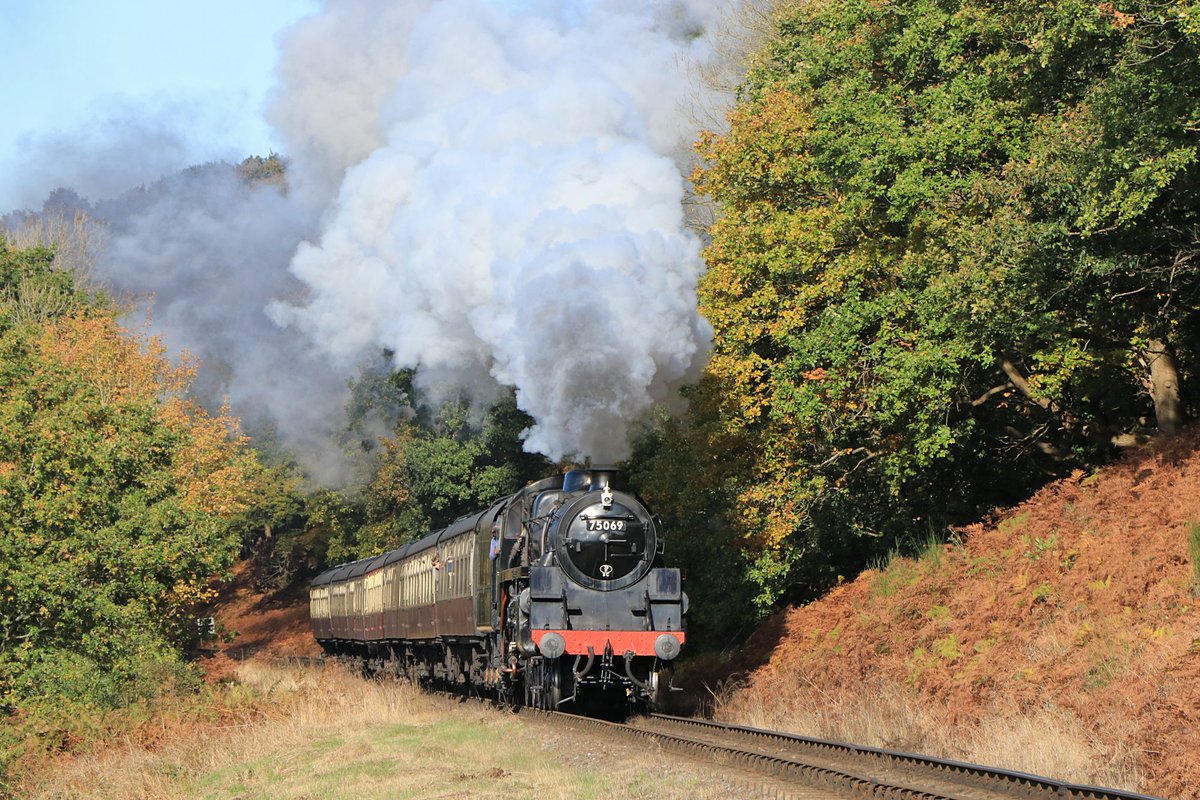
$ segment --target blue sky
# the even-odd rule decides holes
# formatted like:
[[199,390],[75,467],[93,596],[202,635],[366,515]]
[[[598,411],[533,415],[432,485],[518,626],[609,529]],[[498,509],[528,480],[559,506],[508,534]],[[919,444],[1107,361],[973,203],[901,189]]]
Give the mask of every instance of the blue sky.
[[277,32],[317,9],[318,0],[0,0],[0,177],[0,214],[22,201],[27,206],[41,181],[68,180],[69,164],[61,164],[53,176],[29,175],[45,167],[32,162],[62,151],[82,159],[91,148],[103,153],[97,138],[118,136],[122,121],[136,120],[179,129],[187,141],[187,157],[198,160],[268,153],[275,145],[262,118],[262,105],[273,80]]

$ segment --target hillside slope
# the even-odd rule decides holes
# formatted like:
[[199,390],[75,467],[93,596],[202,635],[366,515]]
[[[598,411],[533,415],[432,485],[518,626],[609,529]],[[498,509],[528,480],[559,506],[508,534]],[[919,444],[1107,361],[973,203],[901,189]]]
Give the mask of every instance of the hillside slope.
[[1147,448],[1092,476],[1078,474],[1048,486],[1029,501],[991,522],[960,530],[958,543],[929,547],[919,559],[894,559],[885,569],[869,571],[815,603],[788,612],[763,631],[776,638],[769,660],[718,705],[722,717],[1002,765],[1079,781],[1121,785],[1170,798],[1200,798],[1200,610],[1188,548],[1188,534],[1200,521],[1200,427],[1171,442]]
[[238,661],[253,660],[269,663],[278,659],[319,656],[322,652],[312,636],[309,623],[307,594],[303,591],[274,595],[256,591],[253,585],[251,560],[244,560],[235,564],[232,580],[220,586],[218,595],[205,613],[213,617],[220,635],[217,641],[210,642],[197,656],[208,681],[215,682],[233,676]]

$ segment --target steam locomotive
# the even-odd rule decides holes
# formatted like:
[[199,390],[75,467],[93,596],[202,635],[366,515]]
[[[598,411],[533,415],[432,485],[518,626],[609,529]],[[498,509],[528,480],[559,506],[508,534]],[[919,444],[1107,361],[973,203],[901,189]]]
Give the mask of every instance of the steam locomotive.
[[635,496],[614,489],[612,468],[579,469],[529,484],[516,493],[398,549],[324,571],[310,584],[310,616],[314,637],[327,653],[357,656],[422,683],[455,686],[508,703],[552,709],[562,706],[587,711],[658,706],[670,686],[671,668],[684,643],[688,597],[682,590],[679,570],[662,566],[663,542],[659,522]]

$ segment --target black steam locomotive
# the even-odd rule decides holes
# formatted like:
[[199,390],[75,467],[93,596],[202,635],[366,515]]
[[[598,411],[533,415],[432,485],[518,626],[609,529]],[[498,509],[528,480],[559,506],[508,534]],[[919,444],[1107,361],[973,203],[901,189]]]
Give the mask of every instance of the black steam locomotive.
[[656,518],[634,496],[614,489],[612,469],[579,469],[527,485],[522,490],[399,549],[325,571],[310,585],[310,614],[314,636],[327,653],[361,656],[424,683],[458,686],[511,704],[550,708],[568,705],[585,710],[657,705],[670,684],[671,666],[686,640],[684,619],[688,604],[677,569],[662,567],[663,543]]

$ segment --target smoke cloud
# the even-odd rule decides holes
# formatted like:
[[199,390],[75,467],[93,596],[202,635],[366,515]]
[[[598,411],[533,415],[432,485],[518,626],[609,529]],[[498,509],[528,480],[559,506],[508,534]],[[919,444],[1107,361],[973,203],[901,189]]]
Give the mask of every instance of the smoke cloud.
[[[195,351],[206,362],[202,388],[213,398],[228,396],[235,412],[259,428],[269,425],[320,481],[346,481],[340,443],[348,381],[386,350],[397,368],[416,367],[418,386],[433,399],[466,395],[484,404],[515,385],[518,404],[534,418],[525,448],[552,457],[614,461],[628,455],[630,427],[657,404],[674,402],[679,386],[698,377],[711,331],[696,311],[701,244],[684,219],[696,87],[686,68],[711,56],[706,32],[716,20],[712,2],[674,0],[333,0],[280,36],[277,83],[266,113],[287,158],[287,189],[247,185],[228,164],[191,169],[88,208],[112,227],[97,271],[119,291],[154,294],[153,327],[172,348]],[[146,135],[127,140],[137,157],[110,147],[106,167],[177,159],[186,144],[149,122],[163,147],[145,146]],[[103,192],[106,176],[95,176],[87,185]]]
[[151,183],[164,176],[205,160],[234,158],[238,155],[231,147],[211,145],[214,132],[235,128],[235,121],[217,110],[216,103],[204,96],[189,96],[185,101],[162,98],[138,100],[114,94],[91,107],[88,123],[77,129],[38,134],[28,133],[19,141],[20,161],[1,164],[6,180],[0,190],[0,201],[14,208],[36,207],[51,190],[67,186],[84,198],[112,198],[132,188]]
[[270,115],[294,155],[298,190],[304,201],[323,209],[320,236],[299,246],[289,269],[310,290],[304,303],[273,302],[273,319],[303,331],[335,361],[354,360],[373,348],[386,347],[398,367],[416,367],[425,390],[491,397],[502,384],[516,386],[518,404],[536,420],[525,446],[554,458],[587,457],[604,462],[628,455],[629,426],[697,373],[709,331],[696,312],[695,284],[702,267],[699,239],[684,224],[685,164],[694,129],[686,110],[692,85],[680,66],[685,58],[703,58],[704,7],[678,2],[489,2],[477,0],[384,4],[354,1],[333,3],[284,37],[279,88]]
[[297,246],[313,224],[288,196],[271,185],[249,185],[230,165],[216,164],[193,168],[97,206],[92,212],[109,221],[109,239],[97,267],[108,283],[147,298],[153,331],[177,352],[186,348],[202,360],[195,391],[212,407],[226,399],[253,433],[273,432],[285,448],[299,456],[314,479],[325,484],[342,484],[351,478],[339,445],[349,384],[357,365],[328,359],[304,338],[275,324],[265,312],[269,304],[302,299],[305,289],[285,268]]

